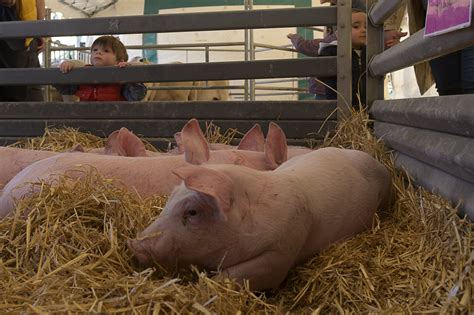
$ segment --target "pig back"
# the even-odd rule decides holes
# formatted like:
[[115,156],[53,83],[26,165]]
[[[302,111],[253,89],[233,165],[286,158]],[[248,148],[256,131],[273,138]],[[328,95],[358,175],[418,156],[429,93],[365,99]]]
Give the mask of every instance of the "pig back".
[[353,236],[371,227],[375,212],[381,205],[390,191],[391,184],[389,173],[381,164],[364,152],[334,148],[323,148],[288,161],[276,171],[298,179],[299,186],[306,199],[306,204],[312,215],[312,224],[308,238],[299,258],[303,260],[333,243]]
[[31,164],[39,160],[47,158],[57,154],[54,152],[37,150],[33,150],[18,148],[0,147],[0,163],[1,167],[0,174],[0,190],[5,185],[18,173],[26,167]]

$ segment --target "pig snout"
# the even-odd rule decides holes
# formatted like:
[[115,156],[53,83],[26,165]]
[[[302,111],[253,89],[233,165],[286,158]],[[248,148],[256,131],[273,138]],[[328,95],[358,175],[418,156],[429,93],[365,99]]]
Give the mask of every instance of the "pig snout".
[[127,241],[128,248],[130,249],[134,256],[135,260],[140,268],[145,268],[152,265],[153,265],[153,259],[150,252],[149,253],[147,249],[144,245],[143,242],[144,241],[131,239]]
[[143,268],[150,267],[159,264],[167,270],[170,271],[174,270],[176,261],[176,256],[172,240],[163,240],[163,236],[162,233],[155,233],[146,235],[139,234],[137,239],[132,239],[128,240],[127,244],[134,256],[139,266]]

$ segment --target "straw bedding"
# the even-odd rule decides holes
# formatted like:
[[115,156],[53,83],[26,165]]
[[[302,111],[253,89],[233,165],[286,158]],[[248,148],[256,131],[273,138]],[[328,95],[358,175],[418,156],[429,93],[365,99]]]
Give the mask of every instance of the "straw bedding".
[[[338,313],[468,313],[473,311],[473,275],[472,270],[474,245],[472,241],[473,224],[457,216],[455,210],[445,200],[422,189],[414,188],[406,175],[394,170],[390,156],[370,134],[365,113],[355,113],[348,121],[341,125],[336,134],[326,139],[324,144],[364,150],[381,160],[393,173],[396,196],[392,209],[385,213],[379,212],[372,229],[349,240],[330,247],[304,264],[294,268],[280,288],[264,293],[254,293],[229,281],[215,283],[211,275],[191,268],[187,273],[172,275],[158,269],[138,270],[126,245],[126,240],[148,225],[159,213],[166,200],[165,196],[142,200],[132,193],[126,191],[120,183],[104,178],[93,169],[84,169],[84,181],[78,182],[65,175],[55,186],[39,183],[39,194],[20,202],[15,216],[0,221],[0,313],[89,312],[155,314],[189,313],[220,314],[279,313],[331,314]],[[41,139],[29,140],[35,148],[63,150],[76,141],[88,147],[102,146],[104,140],[66,129],[66,135],[49,133]],[[21,215],[27,209],[28,216]]]

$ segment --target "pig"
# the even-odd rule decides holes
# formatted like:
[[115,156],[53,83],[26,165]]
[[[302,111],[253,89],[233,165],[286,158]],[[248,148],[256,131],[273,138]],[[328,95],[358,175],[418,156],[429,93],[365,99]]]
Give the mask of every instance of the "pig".
[[[255,124],[242,138],[238,146],[231,145],[219,143],[209,143],[210,150],[226,150],[233,149],[255,151],[260,152],[264,151],[265,138],[262,130],[259,124]],[[174,138],[176,143],[176,147],[172,151],[176,154],[180,154],[184,153],[184,146],[182,142],[181,136],[181,132],[174,133]],[[274,125],[272,130],[276,130]]]
[[86,152],[95,153],[111,155],[124,156],[150,156],[159,155],[162,153],[150,151],[145,149],[145,146],[141,139],[136,136],[135,134],[124,127],[111,133],[110,133],[106,141],[104,148],[92,149]]
[[[229,144],[211,143],[210,146],[210,150],[226,150],[233,149],[248,150],[262,152],[264,151],[264,147],[265,139],[263,132],[259,124],[255,124],[243,137],[240,142],[238,146],[228,145]],[[290,159],[294,157],[299,155],[308,153],[314,151],[311,149],[306,147],[300,146],[287,146],[287,158]],[[181,139],[180,132],[177,132],[174,136],[177,146],[171,150],[173,154],[180,154],[184,152]],[[275,123],[272,122],[274,128]]]
[[5,187],[0,197],[0,219],[10,214],[14,208],[14,202],[35,192],[28,183],[42,181],[54,183],[54,177],[68,172],[71,177],[79,177],[84,175],[83,168],[87,166],[95,168],[104,176],[118,180],[124,184],[129,190],[137,192],[141,197],[147,197],[153,195],[168,195],[176,185],[180,182],[179,178],[172,175],[171,170],[187,163],[195,164],[210,163],[226,163],[242,165],[262,170],[273,170],[285,161],[287,155],[286,138],[282,130],[276,125],[272,127],[271,133],[276,134],[266,141],[264,152],[237,150],[210,151],[209,146],[200,129],[197,120],[192,119],[183,127],[182,138],[185,149],[184,155],[178,155],[147,157],[125,157],[84,153],[69,153],[59,154],[36,162],[30,165],[17,174]]
[[290,268],[306,260],[332,244],[349,238],[371,227],[375,211],[388,206],[391,188],[391,176],[385,167],[366,153],[359,151],[327,147],[299,156],[287,161],[273,171],[264,172],[237,165],[188,165],[174,169],[173,173],[184,181],[171,194],[162,212],[153,223],[128,244],[140,266],[147,267],[157,263],[171,271],[191,264],[203,269],[220,272],[219,278],[228,277],[241,282],[247,278],[252,290],[264,290],[278,287],[285,278]]
[[[160,155],[161,153],[146,150],[142,141],[135,135],[126,128],[122,128],[113,132],[109,135],[104,148],[99,148],[87,150],[80,144],[74,145],[68,152],[86,152],[100,154],[123,156],[151,156]],[[60,154],[59,152],[26,149],[10,147],[0,147],[0,165],[2,165],[0,173],[0,189],[4,187],[12,178],[27,166],[37,161]]]
[[6,185],[11,179],[23,169],[34,162],[56,155],[58,153],[50,151],[33,150],[9,147],[0,147],[0,163],[1,167],[0,176],[0,189]]

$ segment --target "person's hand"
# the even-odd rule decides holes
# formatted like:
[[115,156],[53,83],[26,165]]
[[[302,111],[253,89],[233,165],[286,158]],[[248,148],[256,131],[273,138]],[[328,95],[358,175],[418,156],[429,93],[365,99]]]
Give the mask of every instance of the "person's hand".
[[120,68],[123,68],[128,66],[129,64],[128,62],[124,61],[120,62],[116,65]]
[[298,35],[293,33],[289,33],[288,35],[287,33],[287,38],[289,38],[291,40],[297,37]]
[[8,7],[14,6],[16,4],[16,0],[0,0],[0,5],[2,5]]
[[399,43],[400,43],[400,39],[408,34],[407,32],[403,32],[395,30],[388,30],[384,32],[384,39],[385,47],[388,48],[392,47]]
[[59,68],[62,73],[67,73],[71,71],[74,67],[74,64],[72,62],[66,61],[64,61],[60,63]]
[[38,54],[43,51],[45,47],[47,42],[47,38],[37,38],[37,52]]

